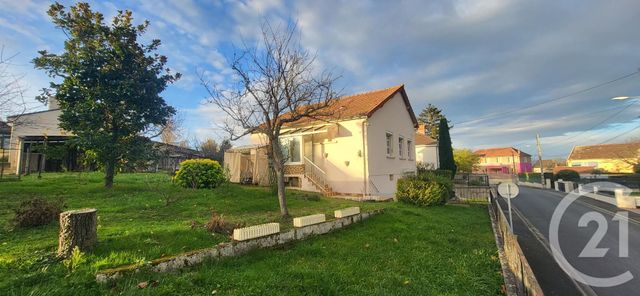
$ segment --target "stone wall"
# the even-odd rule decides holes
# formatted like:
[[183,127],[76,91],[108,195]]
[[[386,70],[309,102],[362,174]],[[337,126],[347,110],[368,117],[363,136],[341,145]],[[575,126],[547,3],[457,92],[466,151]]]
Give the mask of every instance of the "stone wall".
[[362,213],[351,216],[336,219],[312,225],[292,229],[275,234],[258,238],[242,241],[234,241],[221,243],[214,247],[180,254],[175,256],[161,258],[144,265],[129,265],[116,268],[99,271],[96,275],[96,282],[103,283],[120,278],[123,274],[133,272],[143,268],[147,268],[155,272],[167,272],[194,265],[209,259],[217,259],[242,255],[252,250],[280,245],[333,231],[368,218],[372,215],[383,213],[383,209],[370,212]]
[[285,175],[303,175],[305,171],[303,163],[299,165],[285,165],[284,167],[284,171]]
[[544,294],[518,242],[517,237],[511,230],[503,211],[498,201],[492,198],[489,207],[489,212],[502,267],[502,271],[505,282],[505,291],[507,295],[524,295],[541,296]]
[[491,191],[491,186],[468,186],[464,185],[454,184],[454,188],[455,196],[458,201],[469,202],[486,202],[489,200],[489,196]]

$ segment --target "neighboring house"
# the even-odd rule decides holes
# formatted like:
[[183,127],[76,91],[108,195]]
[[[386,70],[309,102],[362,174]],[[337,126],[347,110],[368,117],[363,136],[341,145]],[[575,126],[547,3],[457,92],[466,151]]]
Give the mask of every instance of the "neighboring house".
[[186,147],[170,144],[159,142],[153,142],[153,146],[156,152],[156,156],[157,156],[153,162],[149,164],[147,170],[152,171],[174,171],[178,169],[181,162],[188,159],[200,158],[204,157],[202,153],[193,149]]
[[487,173],[519,173],[532,172],[531,155],[512,147],[505,147],[503,148],[493,148],[481,149],[474,152],[479,156],[480,160],[479,167],[482,172]]
[[[288,186],[310,191],[320,191],[330,195],[347,195],[368,198],[391,197],[395,195],[396,183],[404,174],[415,173],[416,169],[415,135],[418,124],[403,85],[338,98],[329,108],[333,115],[318,121],[306,118],[283,127],[280,136],[281,142],[287,151],[288,160],[285,166],[286,181]],[[264,134],[251,134],[252,144],[264,145],[268,142]]]
[[[560,165],[564,165],[564,162],[560,162],[556,160],[550,159],[548,160],[542,160],[542,164],[544,172],[553,172],[555,167]],[[531,170],[535,173],[540,173],[540,160],[537,160],[533,165],[533,170]]]
[[[46,171],[77,170],[81,168],[79,160],[83,152],[64,144],[75,135],[60,128],[58,118],[61,112],[55,100],[50,99],[48,110],[18,115],[20,117],[8,117],[11,129],[9,160],[10,172],[18,174],[37,172],[40,168]],[[183,160],[201,156],[196,150],[155,142],[154,146],[158,152],[156,161],[149,164],[148,170],[171,170],[176,168],[178,163]],[[58,147],[59,157],[55,159],[46,157],[46,155],[32,151],[34,147],[45,145],[45,142],[49,150],[53,147]]]
[[634,143],[612,144],[605,144],[585,146],[575,146],[572,150],[567,160],[567,167],[590,167],[610,173],[633,173],[640,160],[640,141]]
[[427,136],[425,132],[425,124],[420,124],[416,133],[415,138],[416,162],[426,164],[433,167],[433,169],[439,169],[439,160],[438,141]]

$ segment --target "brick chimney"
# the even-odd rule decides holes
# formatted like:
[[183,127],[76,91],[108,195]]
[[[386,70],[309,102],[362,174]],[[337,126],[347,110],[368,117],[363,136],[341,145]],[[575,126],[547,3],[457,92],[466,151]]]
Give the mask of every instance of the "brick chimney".
[[417,131],[417,133],[424,135],[426,135],[426,124],[420,123],[419,123]]

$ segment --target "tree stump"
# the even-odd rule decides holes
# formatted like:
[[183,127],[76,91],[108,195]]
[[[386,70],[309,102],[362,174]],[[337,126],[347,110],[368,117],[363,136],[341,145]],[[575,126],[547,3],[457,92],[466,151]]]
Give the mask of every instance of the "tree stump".
[[57,254],[60,257],[64,258],[68,257],[76,246],[82,251],[87,251],[92,249],[97,242],[97,209],[81,209],[79,210],[72,210],[61,213],[59,217],[60,224],[59,243]]

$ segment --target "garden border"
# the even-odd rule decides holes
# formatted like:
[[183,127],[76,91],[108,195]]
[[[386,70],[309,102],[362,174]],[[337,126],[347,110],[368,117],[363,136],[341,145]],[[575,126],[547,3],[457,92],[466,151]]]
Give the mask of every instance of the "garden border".
[[96,281],[99,283],[105,283],[120,278],[126,273],[132,273],[147,268],[155,272],[168,272],[195,265],[203,262],[208,259],[218,259],[242,255],[252,250],[272,247],[289,243],[298,240],[302,240],[308,237],[324,234],[332,231],[366,219],[373,215],[383,213],[385,209],[374,210],[374,211],[361,213],[316,224],[290,229],[279,233],[261,237],[242,241],[234,241],[221,243],[212,248],[207,248],[179,254],[174,256],[164,257],[142,264],[132,264],[110,269],[101,270],[96,273]]

